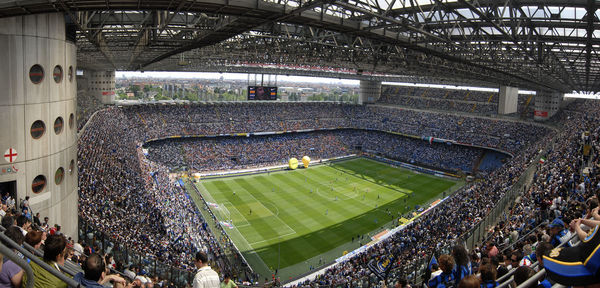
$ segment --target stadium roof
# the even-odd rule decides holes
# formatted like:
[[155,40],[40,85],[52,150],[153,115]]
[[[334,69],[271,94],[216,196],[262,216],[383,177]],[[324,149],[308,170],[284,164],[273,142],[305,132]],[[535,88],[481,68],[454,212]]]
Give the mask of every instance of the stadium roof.
[[72,36],[78,42],[78,66],[96,69],[207,71],[291,74],[365,79],[378,78],[388,81],[426,82],[476,85],[510,85],[534,90],[583,91],[600,92],[599,25],[598,3],[593,0],[490,1],[398,0],[183,0],[72,0],[0,1],[0,17],[65,11]]

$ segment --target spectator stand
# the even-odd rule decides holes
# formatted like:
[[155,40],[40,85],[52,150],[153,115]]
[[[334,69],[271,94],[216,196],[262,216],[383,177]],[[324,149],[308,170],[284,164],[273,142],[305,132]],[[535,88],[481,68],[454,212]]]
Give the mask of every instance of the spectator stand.
[[[455,200],[449,208],[466,208],[478,218],[484,215],[486,204],[492,207],[499,198],[505,194],[505,188],[521,174],[522,164],[531,154],[523,148],[540,139],[548,131],[544,129],[534,129],[528,124],[435,113],[419,112],[403,109],[384,107],[303,103],[292,105],[284,104],[238,104],[224,103],[217,105],[207,104],[201,109],[193,109],[180,105],[131,107],[130,109],[110,108],[108,113],[98,113],[90,121],[99,118],[93,126],[87,127],[82,136],[84,158],[80,156],[80,186],[82,182],[80,201],[88,221],[102,220],[90,225],[116,238],[105,238],[143,248],[144,252],[160,258],[161,247],[171,247],[167,245],[159,245],[163,239],[168,239],[158,222],[139,224],[140,213],[121,213],[130,210],[110,209],[115,203],[104,200],[105,210],[113,213],[115,217],[102,217],[96,214],[99,209],[84,210],[99,203],[97,189],[105,187],[108,201],[111,196],[132,195],[120,203],[129,207],[146,206],[143,210],[152,209],[157,217],[166,213],[153,206],[157,198],[149,193],[142,182],[130,180],[144,177],[148,171],[140,171],[134,152],[136,146],[145,140],[173,135],[214,135],[247,131],[280,131],[281,127],[294,131],[305,129],[347,127],[395,131],[399,133],[416,135],[423,134],[438,138],[455,139],[467,143],[477,143],[487,147],[496,147],[521,154],[527,155],[508,163],[516,169],[501,169],[504,174],[510,173],[516,177],[496,177],[497,186],[486,186],[479,192],[485,205],[471,204],[465,207]],[[447,239],[432,239],[421,248],[420,258],[439,240],[445,246],[448,239],[452,239],[469,230],[475,222],[470,220],[459,224],[463,226],[460,231],[435,222],[430,223],[441,229],[448,228]],[[170,265],[184,267],[189,264],[186,258],[178,254],[164,260]],[[116,220],[138,230],[137,234],[133,230],[113,231],[125,225],[110,225]],[[409,266],[416,262],[413,252],[402,259]],[[305,115],[310,112],[314,119],[298,118],[294,115]],[[266,115],[260,118],[237,117],[239,115],[257,115]],[[158,240],[153,243],[139,235],[147,235]],[[317,121],[318,119],[335,119],[335,121]],[[121,167],[126,169],[113,169],[109,167]],[[89,206],[84,200],[90,201]]]
[[79,221],[79,228],[81,235],[78,236],[84,243],[90,247],[96,247],[103,251],[106,251],[111,253],[115,262],[119,262],[126,266],[130,265],[134,265],[149,272],[149,273],[162,279],[166,279],[174,283],[179,287],[183,287],[192,281],[195,273],[192,271],[187,271],[159,261],[154,257],[150,255],[144,255],[130,249],[125,245],[123,245],[113,240],[107,235],[91,227],[80,216]]
[[[34,286],[35,280],[32,269],[28,262],[20,257],[10,249],[15,249],[25,257],[29,259],[64,282],[70,287],[81,287],[81,285],[61,272],[47,264],[37,256],[44,254],[38,251],[34,254],[29,251],[37,251],[26,243],[23,243],[23,246],[19,245],[7,236],[4,233],[4,227],[0,227],[0,241],[0,252],[18,265],[23,268],[28,278],[32,281],[27,281],[27,288],[30,288]],[[66,261],[62,271],[63,271],[72,277],[79,271],[73,267],[73,263]],[[4,243],[8,244],[10,247],[5,246]]]

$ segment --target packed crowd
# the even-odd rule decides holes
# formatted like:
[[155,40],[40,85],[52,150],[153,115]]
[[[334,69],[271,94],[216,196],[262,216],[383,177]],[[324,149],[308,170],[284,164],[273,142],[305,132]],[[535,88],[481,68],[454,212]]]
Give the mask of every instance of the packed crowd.
[[[596,171],[600,163],[596,156],[585,157],[582,152],[582,142],[588,141],[598,152],[600,128],[600,105],[588,102],[579,112],[564,112],[558,117],[564,129],[553,137],[547,137],[517,155],[501,168],[492,173],[487,181],[476,183],[464,191],[459,192],[425,216],[420,218],[411,226],[363,253],[328,270],[312,282],[308,281],[302,285],[327,285],[361,287],[379,285],[378,281],[366,265],[372,259],[380,259],[390,253],[395,254],[397,267],[407,267],[417,256],[426,257],[437,254],[440,268],[423,280],[430,287],[448,287],[449,283],[456,286],[461,281],[477,283],[473,287],[495,287],[496,280],[514,268],[514,279],[518,285],[533,275],[535,271],[530,265],[544,256],[562,259],[570,257],[559,251],[551,255],[550,250],[578,234],[578,239],[565,243],[567,247],[585,239],[590,242],[591,232],[600,222],[598,207],[600,180]],[[481,247],[475,247],[468,255],[466,251],[454,251],[449,255],[439,255],[443,247],[449,247],[485,215],[511,186],[528,165],[537,165],[538,170],[531,185],[513,208],[507,220],[490,229],[488,240]],[[555,282],[563,284],[598,282],[592,267],[592,280],[587,278],[561,275],[561,271],[547,270],[547,277],[539,281],[541,286],[548,287]],[[548,149],[544,163],[537,163],[533,157],[543,148]],[[410,274],[403,274],[399,268],[395,279],[415,277]],[[584,167],[591,167],[585,176],[581,176]],[[545,259],[535,269],[544,268]],[[581,135],[586,131],[590,132],[587,137]],[[461,244],[453,250],[460,250]]]
[[[398,132],[414,135],[425,135],[485,146],[492,146],[515,152],[542,138],[550,130],[530,124],[423,112],[385,107],[348,105],[325,103],[221,103],[217,104],[179,105],[151,105],[104,109],[93,118],[79,139],[80,216],[93,227],[135,251],[155,256],[159,260],[174,265],[191,268],[192,260],[181,256],[196,248],[216,250],[210,257],[216,266],[227,266],[226,262],[220,260],[214,235],[207,231],[197,231],[204,226],[188,225],[174,222],[170,219],[193,217],[191,223],[203,223],[199,213],[189,210],[193,206],[184,193],[165,176],[166,170],[143,161],[141,145],[149,139],[177,135],[208,135],[255,132],[346,127]],[[444,204],[448,211],[440,214],[444,217],[426,217],[416,224],[418,228],[396,236],[389,249],[401,249],[406,261],[410,262],[414,255],[423,255],[440,245],[444,245],[465,231],[493,205],[521,172],[537,147],[532,146],[518,155],[508,164],[492,174],[491,180],[463,192]],[[309,137],[300,141],[283,134],[276,142],[256,140],[252,137],[227,140],[220,155],[230,156],[240,149],[235,141],[245,141],[261,152],[266,145],[276,150],[283,146],[301,150],[313,148],[319,153],[334,155],[339,151],[359,144],[351,140],[363,138],[361,147],[390,154],[404,153],[425,162],[446,161],[452,165],[460,166],[474,158],[468,153],[453,160],[434,152],[420,139],[418,144],[404,143],[401,137],[391,136],[386,141],[405,147],[407,151],[377,143],[368,135],[359,136],[353,135],[329,139],[328,145],[335,147],[332,152],[316,137]],[[183,153],[177,150],[165,152],[182,155],[187,162],[189,157],[199,157],[191,165],[205,165],[230,170],[229,164],[215,165],[211,155],[218,154],[214,146],[195,147],[189,143],[182,143]],[[328,273],[319,280],[329,283],[345,283],[348,274],[361,275],[345,268],[343,273]],[[459,153],[459,145],[436,144],[452,155]],[[234,158],[242,163],[251,163],[259,158],[244,157],[244,152]],[[427,232],[430,228],[444,232],[443,242]],[[360,265],[364,258],[359,257],[350,261]],[[245,149],[245,153],[251,153],[253,149]]]
[[387,95],[378,100],[378,103],[399,105],[419,109],[453,111],[467,113],[488,114],[496,114],[498,110],[498,104],[496,103],[477,102],[446,99],[434,97],[435,98],[417,96],[395,95]]
[[131,121],[132,127],[139,127],[140,139],[144,141],[178,135],[211,135],[258,132],[291,131],[310,129],[339,128],[371,129],[401,133],[421,137],[431,137],[449,139],[464,143],[497,148],[514,153],[548,133],[547,128],[533,124],[498,120],[432,112],[426,112],[373,105],[369,106],[327,103],[232,103],[203,104],[189,105],[141,105],[124,107],[123,111]]
[[483,150],[459,145],[447,145],[443,143],[428,143],[427,141],[376,131],[347,129],[341,130],[322,131],[245,137],[191,138],[168,139],[149,143],[149,159],[172,168],[189,167],[193,170],[201,171],[233,170],[257,166],[284,165],[292,157],[300,158],[305,155],[309,155],[313,159],[324,159],[341,156],[360,151],[382,155],[389,158],[450,171],[461,170],[467,172],[471,171],[475,162]]
[[99,100],[88,92],[87,81],[85,80],[78,79],[77,83],[78,87],[77,98],[77,129],[78,131],[82,129],[94,112],[95,112],[103,108],[104,106]]
[[187,255],[193,255],[197,251],[205,251],[220,269],[224,270],[228,268],[227,264],[220,246],[219,246],[197,208],[194,204],[185,190],[175,181],[168,176],[168,170],[164,167],[142,159],[145,175],[150,175],[152,181],[148,181],[146,191],[153,194],[153,199],[151,204],[159,210],[162,216],[163,221],[162,225],[165,227],[166,241],[162,251],[158,252],[159,259],[167,259],[167,262],[189,269],[193,268],[190,263],[181,259],[188,259]]
[[[536,149],[527,149],[526,153],[520,154],[506,165],[491,174],[488,181],[478,183],[467,189],[459,191],[436,208],[420,218],[405,229],[354,258],[339,264],[314,280],[314,284],[333,285],[346,285],[354,287],[364,286],[364,282],[372,273],[367,266],[368,262],[373,259],[377,260],[392,253],[396,255],[396,266],[411,267],[420,259],[431,255],[437,250],[450,245],[460,236],[466,232],[485,216],[516,180],[516,176],[523,172],[529,161],[522,154],[532,157]],[[413,277],[410,281],[416,281]]]
[[431,88],[404,86],[382,86],[382,94],[377,103],[399,105],[419,109],[455,111],[462,112],[484,114],[496,114],[498,110],[498,93],[478,91],[458,90],[435,88]]
[[192,255],[197,251],[204,251],[218,271],[229,272],[229,267],[216,238],[211,232],[201,215],[185,191],[168,177],[165,168],[145,160],[135,127],[130,126],[127,118],[119,108],[109,108],[101,111],[90,120],[90,127],[102,127],[102,129],[85,129],[79,140],[79,186],[80,216],[87,225],[109,237],[112,244],[108,247],[115,247],[115,243],[119,243],[131,251],[144,255],[148,255],[161,262],[190,271],[194,269],[194,260],[186,255]]
[[[174,283],[154,277],[152,279],[140,270],[128,275],[120,274],[113,269],[124,271],[121,264],[115,261],[110,252],[100,249],[97,244],[87,245],[81,241],[75,242],[70,236],[62,233],[60,224],[51,225],[49,217],[41,217],[40,213],[33,214],[30,207],[28,197],[17,202],[8,191],[0,191],[2,198],[0,209],[1,233],[34,256],[30,258],[17,250],[9,242],[2,240],[2,244],[12,249],[16,256],[26,261],[31,266],[35,279],[34,287],[67,287],[67,284],[36,263],[33,258],[40,254],[39,260],[60,273],[87,287],[100,287],[97,285],[112,285],[112,287],[136,287],[140,288],[161,287],[175,287]],[[0,254],[0,287],[25,287],[28,280],[25,271],[6,254]],[[100,271],[90,278],[90,274],[87,268],[90,260],[98,257],[102,258],[102,265],[97,267]],[[78,273],[81,269],[85,272]]]
[[196,171],[205,171],[228,170],[258,166],[281,165],[286,163],[292,157],[300,158],[305,155],[310,155],[314,159],[323,159],[348,155],[349,151],[335,132],[311,132],[309,133],[298,133],[283,135],[273,135],[242,137],[196,138],[168,139],[149,145],[149,159],[165,164],[171,167],[187,166]]
[[470,90],[447,89],[443,88],[422,87],[410,86],[382,85],[382,95],[404,95],[445,99],[466,101],[498,103],[499,96],[497,92],[493,92]]
[[[382,94],[377,103],[398,105],[412,108],[421,109],[447,111],[454,111],[489,115],[498,113],[498,93],[494,92],[459,90],[436,88],[413,87],[407,86],[389,86],[382,86]],[[530,118],[533,116],[533,103],[527,104],[528,95],[518,95],[517,113],[522,114],[525,109],[527,109],[526,115]]]
[[363,129],[371,129],[397,132],[405,134],[455,140],[460,143],[470,144],[496,148],[515,153],[534,142],[550,131],[546,127],[520,122],[505,121],[494,119],[460,116],[442,113],[428,112],[421,112],[390,107],[374,106],[368,106],[349,110],[353,113],[348,115],[352,121],[354,127],[359,127]]

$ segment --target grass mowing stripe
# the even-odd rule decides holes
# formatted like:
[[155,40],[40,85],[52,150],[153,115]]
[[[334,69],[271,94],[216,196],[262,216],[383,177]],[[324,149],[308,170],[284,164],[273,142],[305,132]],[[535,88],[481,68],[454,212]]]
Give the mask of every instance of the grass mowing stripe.
[[[252,243],[278,237],[280,234],[278,231],[286,230],[280,221],[274,221],[276,217],[264,217],[254,218],[248,221],[251,223],[252,227],[257,233],[258,237],[251,240],[247,238],[248,242]],[[259,189],[243,178],[235,179],[234,182],[240,186],[245,188],[248,193],[258,193]],[[251,208],[247,209],[249,216],[253,215],[251,214]],[[254,197],[251,201],[256,201]],[[246,214],[246,211],[241,212]],[[272,221],[266,221],[268,220],[274,220]],[[289,232],[285,232],[284,234]]]
[[[364,175],[354,169],[347,170],[345,169],[339,169],[343,172],[363,180],[368,181],[373,183],[396,191],[402,193],[408,194],[411,191],[405,191],[402,189],[398,189],[399,184],[406,183],[414,174],[408,171],[402,175],[398,175],[398,173],[391,167],[386,167],[378,169],[368,170],[367,175],[370,179],[365,178]],[[387,184],[384,185],[380,182],[384,182]],[[334,170],[338,167],[333,166]],[[376,171],[375,173],[372,171]]]
[[[351,201],[354,197],[347,197],[346,199],[342,199],[341,198],[336,201],[332,201],[336,204],[332,204],[336,207],[343,207],[342,205],[350,203],[354,208],[359,210],[357,211],[368,209],[372,209],[375,205],[369,205],[365,203],[361,203],[356,201]],[[324,173],[320,173],[323,171],[321,170],[313,172],[313,176],[318,177],[321,179],[326,179],[332,176],[327,177]],[[341,208],[344,215],[352,215],[352,213],[348,214],[349,209]],[[339,184],[335,183],[334,191],[338,191],[340,189]],[[318,193],[322,197],[322,193],[327,193],[331,190],[326,187],[324,192]],[[329,200],[333,200],[335,196],[333,196],[340,193],[334,192]],[[351,182],[340,183],[343,185],[346,183],[353,183]],[[356,195],[360,197],[358,193]],[[351,191],[352,193],[355,191]],[[349,188],[352,189],[354,188]]]
[[[383,186],[373,183],[365,182],[371,184],[369,187],[369,193],[364,193],[366,202],[364,205],[371,209],[376,207],[376,204],[381,205],[382,204],[377,202],[383,202],[376,198],[384,194],[384,198],[380,200],[388,199],[388,193],[390,193],[390,197],[399,197],[399,195],[392,194],[397,192],[393,191],[387,187]],[[358,191],[358,195],[360,196],[361,191]],[[318,175],[319,172],[314,172]]]
[[[291,220],[293,225],[298,225],[302,228],[307,231],[312,230],[307,226],[297,219],[306,218],[306,213],[303,208],[304,204],[305,203],[309,202],[309,198],[305,197],[304,194],[297,193],[291,192],[295,195],[299,195],[303,197],[295,198],[291,201],[293,197],[290,196],[291,193],[283,193],[280,188],[274,192],[270,192],[262,193],[263,197],[267,198],[271,197],[266,195],[267,193],[276,195],[280,201],[277,201],[281,207],[282,207],[286,218]],[[280,187],[284,184],[273,177],[268,178],[264,177],[258,177],[256,181],[259,181],[268,187]],[[318,221],[315,221],[311,224],[318,225]],[[315,203],[315,205],[322,205],[319,203]]]
[[[253,243],[252,247],[264,263],[271,269],[277,268],[277,263],[281,264],[280,275],[283,279],[306,272],[310,265],[317,265],[319,257],[324,257],[325,262],[340,256],[344,249],[350,250],[358,247],[359,243],[352,243],[352,238],[369,233],[377,233],[381,226],[407,212],[406,207],[413,207],[434,200],[436,196],[455,184],[455,182],[398,168],[372,160],[357,159],[292,171],[209,180],[202,181],[218,205],[228,201],[247,218],[250,225],[230,230],[238,232],[232,239],[236,243],[241,241]],[[292,235],[288,235],[288,227],[296,232]],[[250,217],[248,210],[251,206],[253,211]],[[245,239],[238,239],[242,234]]]
[[[284,245],[285,252],[280,261],[286,265],[286,266],[294,263],[293,259],[302,259],[302,255],[307,253],[312,254],[320,253],[319,244],[328,239],[322,237],[320,240],[314,243],[303,243],[306,245]],[[277,179],[276,174],[269,178],[263,177],[257,177],[256,180],[262,182],[264,187],[277,187],[276,192],[284,187],[294,190],[295,188],[284,182],[276,183],[270,179]],[[304,203],[302,201],[294,196],[300,191],[294,191],[292,192],[279,192],[281,196],[281,200],[290,206],[294,206],[294,203]],[[258,248],[257,253],[264,259],[272,259],[265,262],[272,263],[275,256],[272,251],[263,250]],[[312,217],[317,223],[318,221],[314,213],[307,212],[307,207],[302,207],[302,213],[301,218]],[[303,225],[294,225],[295,229],[306,232],[311,231],[311,228]],[[257,198],[263,197],[267,197],[264,192],[258,191]],[[271,246],[273,241],[268,241],[266,246]],[[262,191],[271,191],[271,189],[266,189]],[[302,222],[296,220],[297,224]],[[293,219],[299,219],[294,216]]]

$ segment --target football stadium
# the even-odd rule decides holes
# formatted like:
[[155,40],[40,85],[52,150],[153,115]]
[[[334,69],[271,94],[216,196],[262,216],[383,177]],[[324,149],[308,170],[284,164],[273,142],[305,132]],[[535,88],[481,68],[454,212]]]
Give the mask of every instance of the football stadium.
[[423,287],[438,288],[461,287],[597,287],[600,283],[600,167],[600,69],[598,33],[600,13],[596,1],[313,0],[49,1],[1,1],[0,6],[0,150],[5,153],[0,161],[0,287]]
[[[293,275],[302,270],[310,271],[310,266],[317,267],[348,251],[337,249],[338,253],[322,254],[338,247],[353,249],[360,247],[362,242],[370,242],[378,228],[387,226],[392,227],[409,221],[413,208],[444,196],[460,183],[427,175],[422,175],[400,168],[393,167],[368,159],[354,159],[314,168],[304,171],[270,173],[266,176],[240,176],[225,180],[208,181],[197,185],[201,195],[213,207],[212,211],[223,224],[230,229],[229,233],[237,247],[246,247],[241,250],[247,260],[255,253],[261,258],[256,265],[262,264],[271,271],[276,266],[282,275]],[[284,274],[285,268],[292,266],[291,272]],[[309,267],[301,267],[310,260]]]

